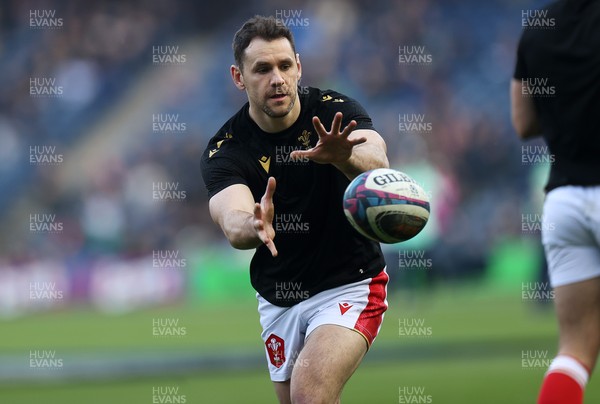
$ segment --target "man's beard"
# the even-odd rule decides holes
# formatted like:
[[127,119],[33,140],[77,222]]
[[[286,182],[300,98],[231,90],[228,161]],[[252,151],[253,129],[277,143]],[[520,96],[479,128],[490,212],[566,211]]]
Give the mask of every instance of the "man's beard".
[[290,100],[290,102],[288,107],[285,111],[278,113],[272,110],[267,104],[268,103],[263,104],[262,111],[267,115],[272,118],[281,118],[287,116],[293,108],[295,104],[297,96],[297,93],[298,92],[294,91],[289,94]]

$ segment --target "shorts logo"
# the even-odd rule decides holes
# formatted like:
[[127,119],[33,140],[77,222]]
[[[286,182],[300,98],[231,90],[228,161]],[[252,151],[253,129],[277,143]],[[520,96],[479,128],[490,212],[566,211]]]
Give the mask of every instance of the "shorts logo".
[[271,364],[277,368],[279,368],[283,365],[286,359],[284,351],[285,347],[284,344],[284,340],[278,336],[274,334],[270,334],[265,343]]
[[353,305],[351,305],[348,303],[338,303],[340,309],[341,315],[344,315],[349,309],[353,307]]

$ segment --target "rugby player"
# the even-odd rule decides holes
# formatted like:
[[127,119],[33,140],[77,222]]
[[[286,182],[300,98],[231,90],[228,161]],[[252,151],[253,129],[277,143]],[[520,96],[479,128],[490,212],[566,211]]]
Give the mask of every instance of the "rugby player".
[[255,16],[244,23],[233,39],[234,63],[229,69],[234,85],[246,93],[248,101],[218,132],[209,142],[201,161],[202,174],[208,191],[210,214],[233,247],[239,249],[256,249],[250,265],[250,280],[257,293],[259,315],[270,375],[279,403],[338,403],[343,387],[360,363],[379,331],[387,305],[386,290],[388,278],[380,245],[358,234],[346,220],[342,207],[343,192],[352,178],[367,170],[389,166],[384,139],[374,130],[370,117],[360,104],[346,95],[334,91],[298,86],[303,69],[290,30],[272,17]]
[[519,136],[525,140],[542,134],[554,159],[547,185],[542,224],[542,240],[547,258],[550,281],[555,293],[555,305],[559,328],[559,341],[558,354],[551,363],[543,381],[538,400],[538,404],[582,404],[585,386],[596,363],[600,345],[600,31],[600,1],[588,0],[561,0],[551,4],[532,21],[523,33],[518,47],[516,67],[511,86],[512,122]]

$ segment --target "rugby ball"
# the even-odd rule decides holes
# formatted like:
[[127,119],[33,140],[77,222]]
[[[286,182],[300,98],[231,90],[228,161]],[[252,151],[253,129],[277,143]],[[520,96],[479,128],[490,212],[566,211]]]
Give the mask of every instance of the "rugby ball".
[[376,241],[389,244],[401,242],[411,239],[423,230],[429,218],[430,210],[430,204],[428,196],[420,185],[405,173],[393,169],[381,168],[365,172],[356,177],[346,188],[343,199],[343,207],[345,215],[350,223],[359,233],[368,238]]

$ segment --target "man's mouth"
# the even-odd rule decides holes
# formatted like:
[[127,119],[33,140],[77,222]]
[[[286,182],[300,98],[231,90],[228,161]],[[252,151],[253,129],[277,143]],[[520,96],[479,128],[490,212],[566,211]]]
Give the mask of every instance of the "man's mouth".
[[282,100],[288,95],[286,94],[274,94],[269,97],[269,98],[275,100]]

